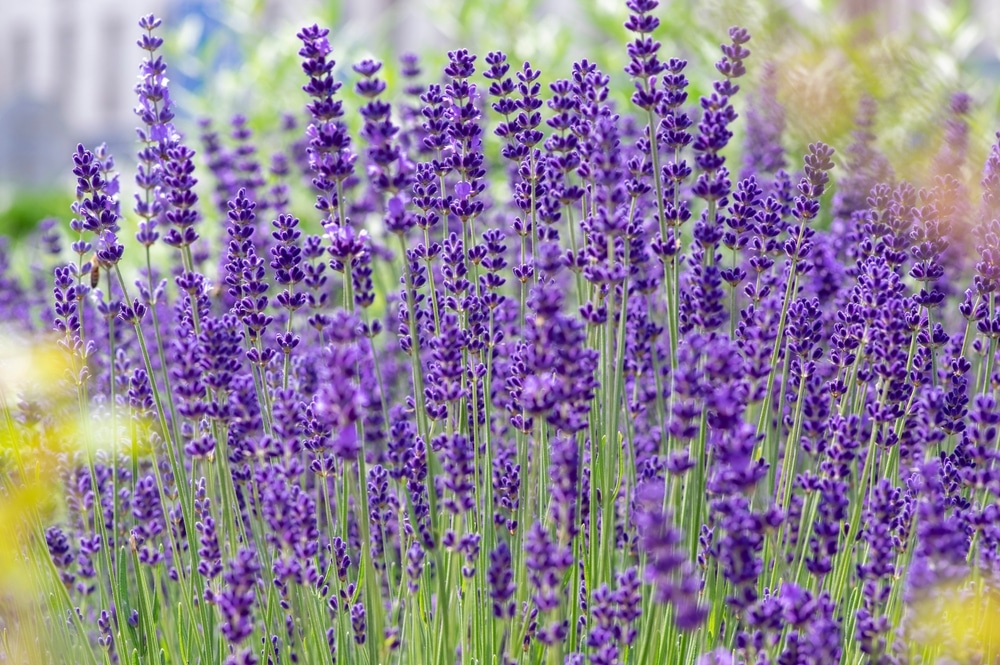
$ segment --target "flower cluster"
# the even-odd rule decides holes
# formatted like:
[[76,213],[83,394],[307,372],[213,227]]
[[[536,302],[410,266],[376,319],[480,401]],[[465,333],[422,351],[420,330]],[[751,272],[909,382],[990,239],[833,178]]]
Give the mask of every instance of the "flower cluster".
[[[900,182],[876,146],[874,100],[863,98],[843,178],[835,179],[835,149],[817,141],[801,159],[782,149],[784,118],[773,66],[754,61],[747,30],[732,27],[704,96],[690,101],[684,60],[660,57],[658,1],[628,0],[630,107],[618,108],[609,94],[612,77],[585,59],[550,84],[532,64],[512,68],[505,55],[451,52],[441,78],[422,84],[417,58],[406,56],[401,102],[375,59],[338,71],[326,28],[302,29],[303,108],[274,129],[291,144],[264,168],[245,118],[236,117],[229,139],[202,125],[203,160],[177,130],[156,17],[142,18],[135,243],[127,243],[114,161],[104,146],[72,154],[77,190],[68,263],[49,224],[43,230],[53,299],[45,304],[3,269],[4,312],[55,331],[70,369],[52,397],[3,398],[6,438],[0,438],[0,498],[19,493],[43,455],[58,469],[58,508],[26,521],[43,611],[50,662],[72,650],[83,663],[308,663],[930,663],[940,656],[995,663],[1000,648],[988,629],[1000,589],[1000,471],[999,412],[1000,136],[986,164],[979,207],[961,176],[967,157],[969,96],[952,98],[945,148],[926,182]],[[742,107],[750,105],[738,178],[728,157]],[[80,449],[41,450],[35,442],[69,437]],[[213,206],[198,201],[198,176],[212,180]],[[345,108],[360,107],[357,137]],[[80,417],[101,427],[65,428]]]

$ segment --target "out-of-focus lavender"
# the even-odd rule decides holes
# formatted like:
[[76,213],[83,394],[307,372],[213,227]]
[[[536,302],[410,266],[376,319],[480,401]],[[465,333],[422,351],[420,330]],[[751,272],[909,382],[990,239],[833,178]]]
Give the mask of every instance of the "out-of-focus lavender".
[[[0,516],[11,518],[13,547],[0,547],[0,562],[26,570],[30,588],[0,607],[4,627],[48,639],[0,642],[0,654],[12,661],[115,663],[868,663],[993,662],[999,657],[1000,502],[996,358],[1000,321],[994,298],[1000,278],[1000,134],[978,184],[968,181],[971,97],[961,92],[941,102],[947,137],[925,182],[905,182],[879,148],[874,100],[862,99],[851,143],[840,149],[815,141],[803,157],[784,152],[785,118],[772,65],[755,62],[750,33],[734,26],[722,47],[715,78],[695,100],[684,60],[661,53],[657,0],[627,1],[629,106],[616,106],[608,92],[612,74],[583,59],[544,87],[537,63],[511,63],[505,52],[452,51],[440,77],[424,73],[416,55],[403,60],[404,82],[393,82],[376,59],[340,66],[327,29],[312,24],[299,32],[303,95],[273,132],[285,148],[267,155],[244,117],[204,122],[196,139],[178,131],[157,17],[141,18],[136,187],[126,197],[106,146],[79,146],[67,164],[78,182],[68,230],[45,224],[31,283],[17,279],[0,251],[1,312],[30,333],[53,332],[60,371],[0,385],[4,417],[0,469]],[[299,219],[292,199],[304,190],[313,209]],[[497,159],[485,148],[491,131],[502,146]]]

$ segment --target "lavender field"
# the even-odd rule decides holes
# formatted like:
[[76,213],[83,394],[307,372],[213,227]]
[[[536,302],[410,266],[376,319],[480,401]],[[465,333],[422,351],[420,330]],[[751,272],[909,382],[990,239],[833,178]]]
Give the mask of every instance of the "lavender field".
[[[618,19],[630,34],[624,73],[578,59],[568,71],[545,73],[502,52],[450,51],[442,71],[408,55],[400,63],[340,62],[335,33],[314,24],[298,32],[298,92],[263,138],[243,116],[182,130],[160,18],[144,16],[134,30],[145,57],[136,89],[137,167],[125,178],[106,145],[80,145],[65,161],[77,181],[70,223],[45,219],[30,237],[0,247],[0,662],[37,664],[646,665],[1000,664],[1000,133],[982,164],[971,119],[977,99],[959,88],[935,100],[942,131],[920,172],[882,150],[878,116],[896,112],[871,90],[857,95],[843,146],[810,137],[807,150],[791,151],[775,63],[755,57],[754,35],[739,26],[719,35],[712,78],[702,81],[656,37],[670,14],[654,0],[627,0]],[[631,86],[629,100],[614,96],[614,79]]]

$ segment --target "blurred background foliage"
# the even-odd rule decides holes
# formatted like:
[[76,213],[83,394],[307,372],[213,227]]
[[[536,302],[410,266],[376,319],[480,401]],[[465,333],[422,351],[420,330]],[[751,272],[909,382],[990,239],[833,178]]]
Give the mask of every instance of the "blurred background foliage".
[[0,198],[0,234],[18,238],[27,234],[35,228],[40,220],[48,217],[57,218],[68,218],[70,206],[73,200],[73,191],[67,183],[58,183],[59,187],[47,188],[35,188],[15,191],[6,197]]
[[[879,104],[874,133],[899,177],[921,182],[934,155],[940,150],[950,95],[961,90],[970,93],[974,102],[970,115],[970,152],[964,178],[975,182],[997,125],[1000,100],[997,47],[988,41],[988,25],[977,19],[983,4],[974,0],[708,0],[696,3],[675,0],[660,7],[662,54],[688,59],[692,104],[712,82],[720,43],[730,25],[745,25],[752,33],[750,75],[740,86],[752,92],[767,62],[774,65],[778,98],[786,113],[785,143],[793,170],[808,143],[819,139],[834,146],[842,160],[862,93],[872,96]],[[543,83],[569,76],[573,62],[586,56],[612,76],[612,90],[619,109],[627,111],[631,84],[622,69],[626,61],[623,1],[614,0],[388,0],[379,12],[357,13],[358,2],[301,2],[304,12],[285,11],[277,20],[265,0],[219,0],[212,11],[166,16],[166,50],[173,91],[189,144],[201,153],[197,118],[209,117],[220,134],[228,135],[229,120],[236,112],[246,116],[265,166],[271,153],[286,147],[289,136],[279,131],[282,114],[291,113],[302,119],[305,98],[295,35],[300,26],[314,22],[330,27],[348,123],[361,124],[356,111],[362,101],[351,89],[350,65],[367,56],[385,61],[390,96],[399,91],[398,57],[409,50],[420,54],[424,83],[438,80],[448,49],[465,47],[483,57],[491,50],[504,50],[513,64],[526,60],[542,70]],[[45,216],[69,217],[67,196],[73,194],[70,178],[47,189],[0,193],[0,233],[21,237]],[[116,155],[128,183],[131,155]],[[742,92],[735,105],[742,112],[750,98]],[[729,152],[740,152],[738,135]]]
[[[1000,98],[995,72],[984,71],[982,52],[988,47],[986,26],[974,20],[976,3],[971,0],[945,1],[899,4],[852,0],[814,0],[795,4],[770,0],[709,0],[700,3],[666,2],[659,12],[663,22],[657,36],[665,44],[661,54],[689,59],[692,100],[705,93],[719,55],[718,46],[730,25],[745,25],[752,33],[749,89],[767,61],[775,65],[778,76],[778,98],[787,112],[786,142],[791,155],[803,154],[807,143],[820,139],[842,150],[847,145],[862,92],[872,96],[880,104],[875,131],[880,146],[903,177],[917,178],[938,148],[951,93],[969,91],[975,102],[970,122],[975,151],[970,163],[980,163],[994,131]],[[295,24],[279,26],[268,23],[260,0],[229,0],[227,14],[232,30],[218,33],[199,54],[191,40],[200,33],[196,25],[180,25],[173,48],[189,55],[173,66],[189,68],[192,79],[204,80],[212,94],[195,95],[185,107],[195,115],[209,115],[225,121],[225,111],[247,113],[255,130],[266,132],[275,127],[280,112],[298,112],[303,104],[295,34],[298,26],[312,20],[332,28],[331,40],[345,80],[350,80],[349,65],[369,55],[385,61],[392,86],[400,49],[399,23],[387,13],[368,30],[360,30],[353,21],[343,21],[339,3],[325,3]],[[568,76],[574,60],[589,57],[610,75],[620,109],[626,109],[632,86],[622,71],[626,59],[623,3],[616,0],[577,0],[563,3],[534,0],[466,0],[442,2],[424,0],[415,4],[422,20],[414,29],[433,26],[432,48],[420,52],[426,81],[437,80],[448,49],[465,46],[482,57],[490,50],[504,50],[515,64],[525,60],[542,69],[544,82]],[[237,66],[217,68],[206,52],[231,54],[238,49]],[[346,88],[345,105],[349,112],[361,102]]]

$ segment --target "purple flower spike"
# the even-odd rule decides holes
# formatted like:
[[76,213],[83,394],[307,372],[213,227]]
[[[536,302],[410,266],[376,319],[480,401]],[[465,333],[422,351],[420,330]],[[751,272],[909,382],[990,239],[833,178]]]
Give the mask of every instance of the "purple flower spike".
[[640,546],[646,555],[645,581],[653,586],[655,602],[673,605],[675,609],[674,620],[678,628],[685,631],[694,630],[701,625],[709,611],[698,601],[699,583],[693,572],[691,564],[682,552],[680,533],[670,525],[669,516],[662,511],[663,499],[663,486],[661,482],[646,485],[636,490],[637,511],[635,521],[641,535]]
[[502,619],[512,618],[514,614],[514,605],[513,598],[515,591],[511,552],[506,542],[501,542],[496,549],[490,553],[490,563],[488,573],[488,578],[490,586],[490,595],[493,602],[493,613],[495,617]]
[[334,80],[332,72],[336,61],[326,59],[332,50],[327,39],[330,30],[313,25],[300,31],[296,36],[304,43],[298,54],[303,58],[302,69],[310,80],[302,89],[313,99],[306,107],[314,121],[307,128],[309,164],[314,174],[313,184],[319,192],[316,207],[324,216],[323,226],[338,227],[348,223],[341,213],[344,181],[353,174],[356,156],[351,152],[351,138],[343,121],[342,101],[333,99],[342,85]]
[[234,645],[238,645],[253,632],[253,608],[260,569],[255,552],[245,548],[238,553],[237,558],[230,562],[228,571],[224,574],[225,588],[218,594],[217,605],[223,619],[220,629],[224,636]]

